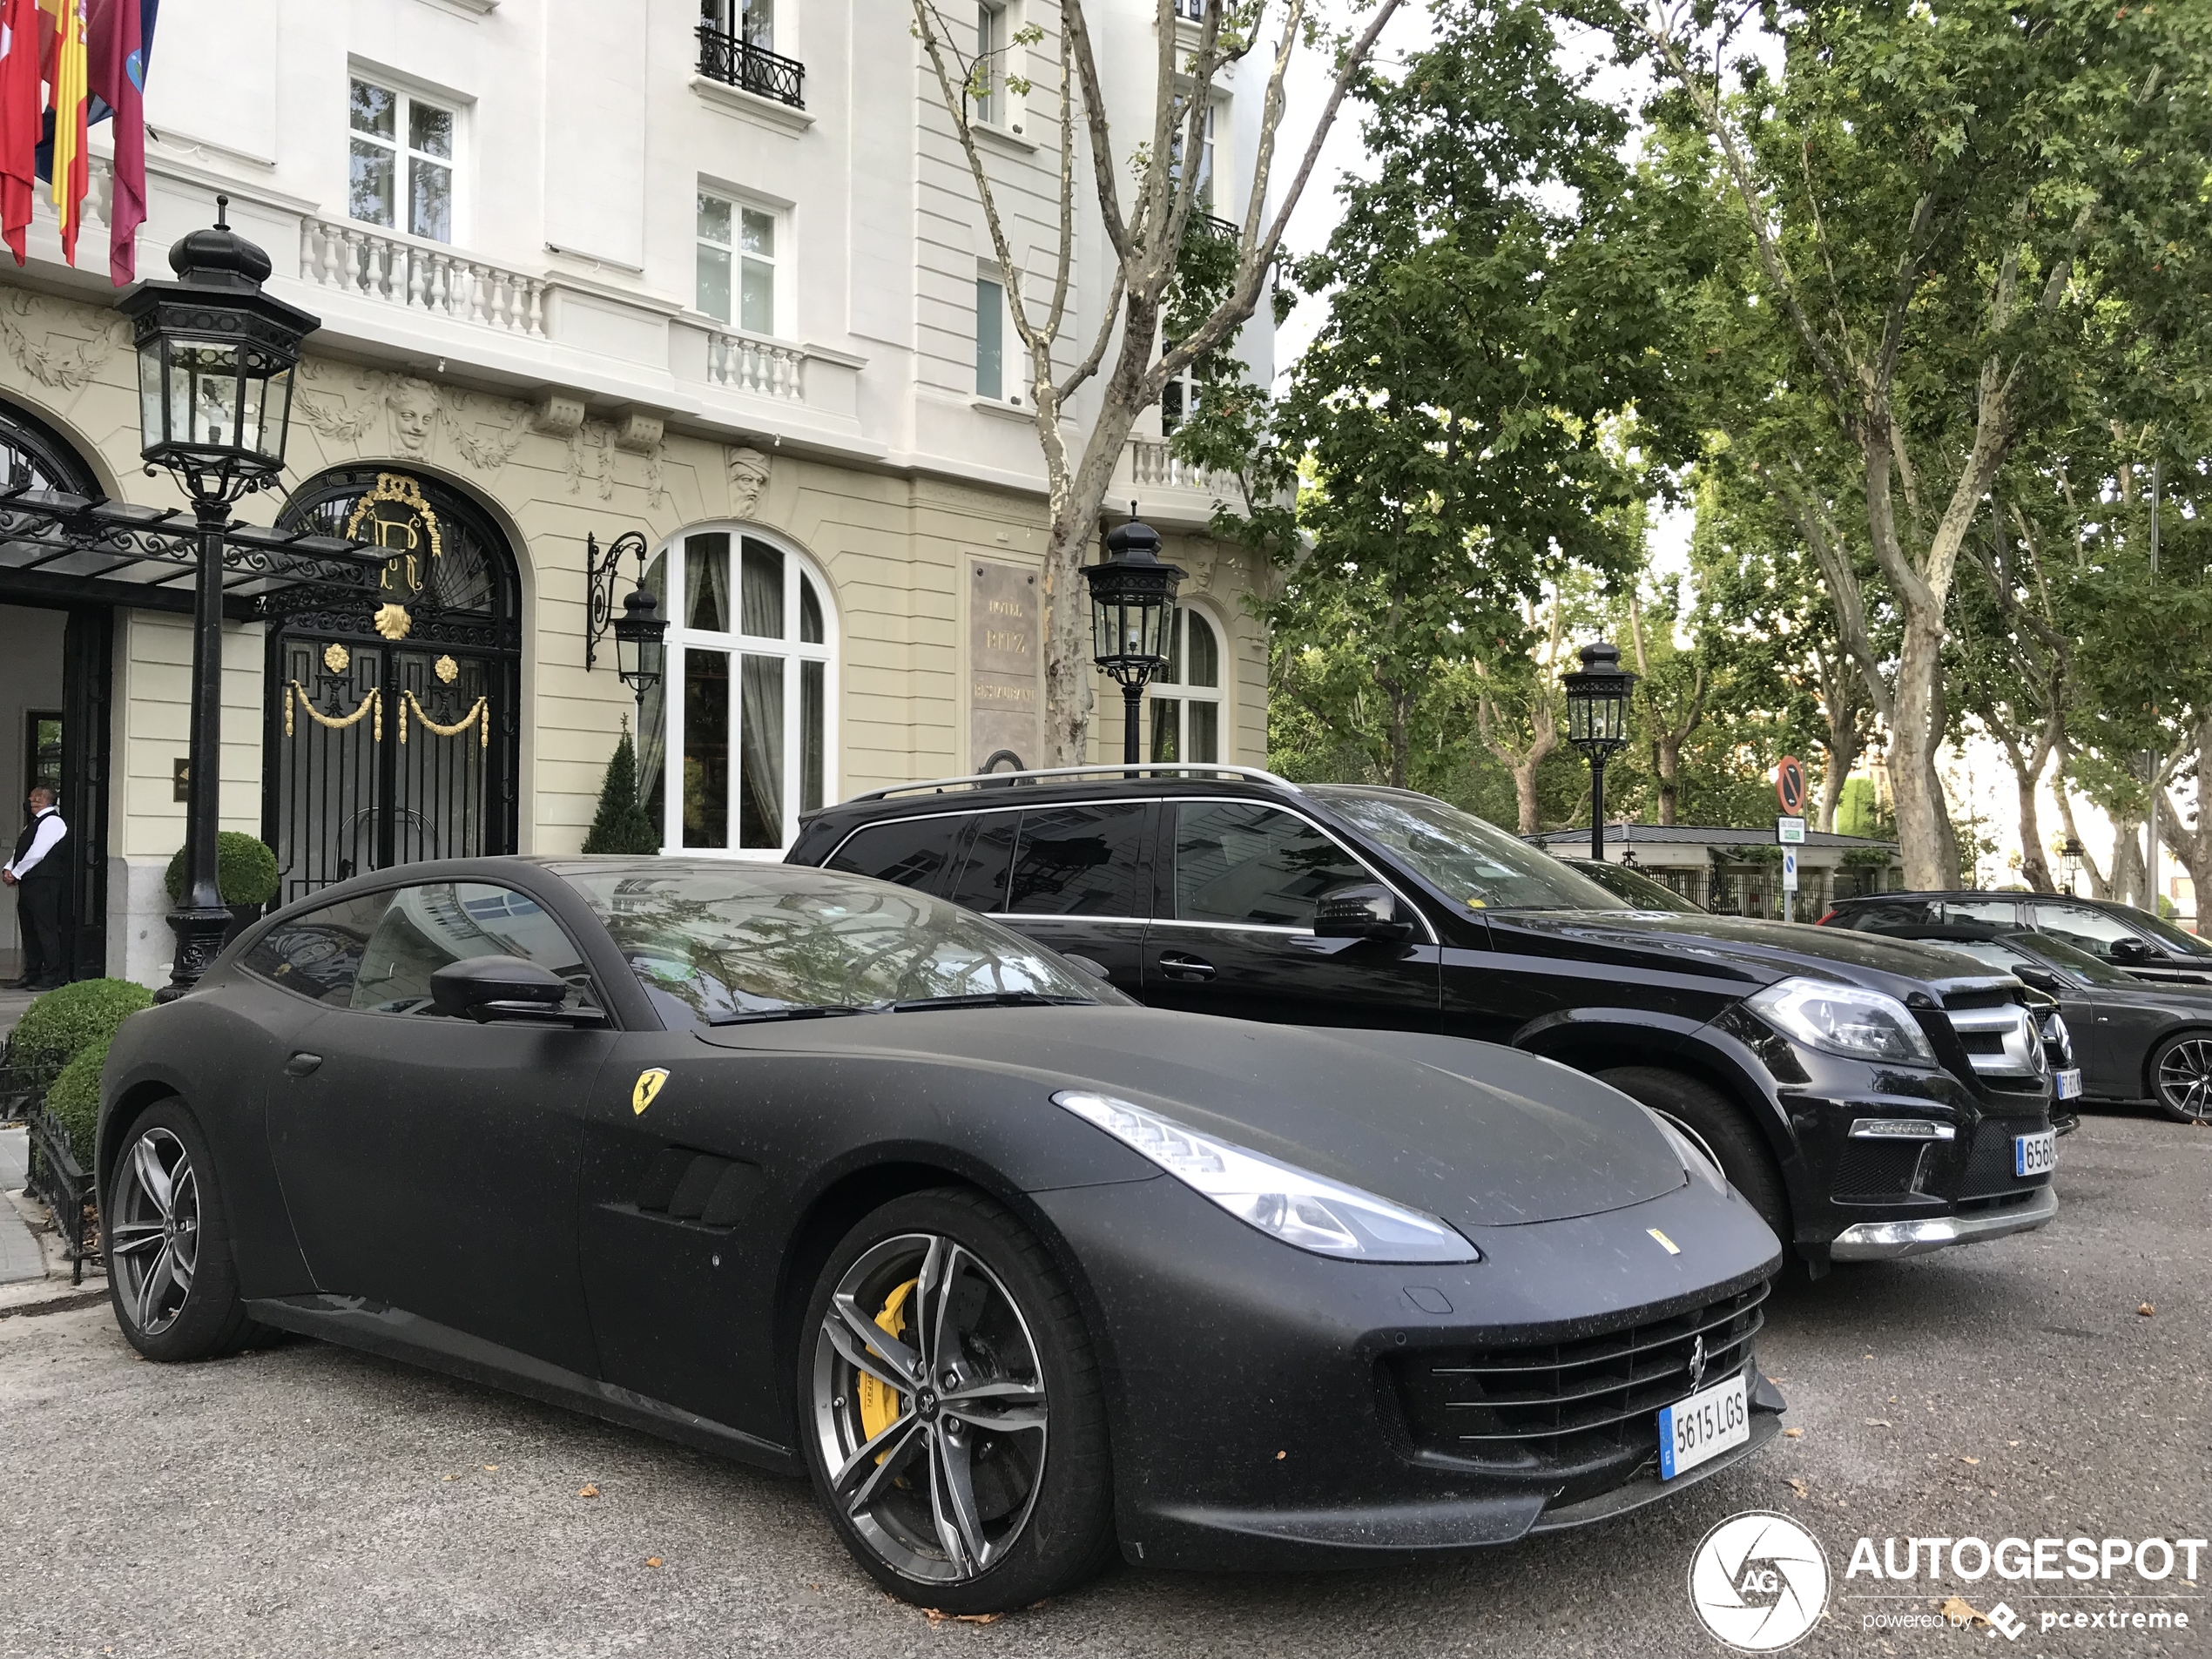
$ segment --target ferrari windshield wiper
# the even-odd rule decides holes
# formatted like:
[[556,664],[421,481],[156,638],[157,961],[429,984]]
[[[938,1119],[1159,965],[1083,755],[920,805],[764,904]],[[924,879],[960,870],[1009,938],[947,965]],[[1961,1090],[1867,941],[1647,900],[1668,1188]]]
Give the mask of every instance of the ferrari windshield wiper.
[[1096,999],[1080,996],[1054,995],[1022,989],[984,994],[902,1000],[883,1005],[887,1011],[895,1012],[998,1007],[1030,1006],[1091,1005]]
[[769,1009],[745,1010],[710,1016],[705,1021],[708,1026],[718,1027],[757,1022],[806,1019],[868,1014],[884,1011],[885,1004],[865,1005],[826,1005],[799,1006]]

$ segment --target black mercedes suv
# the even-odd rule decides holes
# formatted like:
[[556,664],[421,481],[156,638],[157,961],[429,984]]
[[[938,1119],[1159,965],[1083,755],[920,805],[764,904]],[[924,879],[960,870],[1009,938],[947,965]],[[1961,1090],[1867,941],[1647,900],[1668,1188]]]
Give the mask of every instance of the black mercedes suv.
[[1634,909],[1560,860],[1446,803],[1407,790],[1296,784],[1245,768],[1152,765],[935,780],[867,793],[809,816],[787,858],[894,880],[988,914],[1082,961],[1147,1004],[1287,1024],[1419,1029],[1507,1044],[1603,1077],[1692,1135],[1816,1274],[1838,1260],[1898,1258],[2040,1226],[2054,1216],[2049,1066],[2017,980],[1945,952],[1854,931]]

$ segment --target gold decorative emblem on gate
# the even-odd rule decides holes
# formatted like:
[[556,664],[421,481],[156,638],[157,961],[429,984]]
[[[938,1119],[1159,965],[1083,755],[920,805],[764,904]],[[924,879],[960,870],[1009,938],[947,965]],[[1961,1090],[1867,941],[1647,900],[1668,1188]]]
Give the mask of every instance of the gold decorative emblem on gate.
[[440,724],[428,715],[412,689],[401,692],[398,740],[403,745],[408,741],[408,710],[412,708],[415,722],[427,730],[442,737],[456,737],[468,731],[473,725],[478,727],[481,748],[489,749],[489,728],[487,697],[480,695],[462,719],[449,724]]
[[406,637],[412,630],[412,619],[405,605],[388,602],[378,608],[372,619],[372,625],[377,633],[387,639],[396,642]]
[[342,673],[348,668],[351,659],[350,653],[343,644],[334,642],[327,646],[322,655],[322,659],[327,670],[334,675]]
[[434,664],[434,671],[437,678],[442,683],[449,685],[456,680],[460,672],[459,665],[450,655],[442,655]]
[[418,481],[404,474],[379,473],[375,486],[358,499],[342,532],[347,539],[368,541],[395,556],[388,560],[380,577],[380,590],[404,599],[412,598],[423,590],[428,562],[442,556],[442,532],[437,515],[424,498]]
[[382,732],[382,698],[379,689],[369,688],[359,706],[347,715],[328,714],[316,707],[306,688],[296,679],[288,682],[284,696],[285,731],[287,738],[294,734],[294,705],[318,724],[328,729],[338,730],[353,726],[365,717],[373,716],[372,740],[381,743]]

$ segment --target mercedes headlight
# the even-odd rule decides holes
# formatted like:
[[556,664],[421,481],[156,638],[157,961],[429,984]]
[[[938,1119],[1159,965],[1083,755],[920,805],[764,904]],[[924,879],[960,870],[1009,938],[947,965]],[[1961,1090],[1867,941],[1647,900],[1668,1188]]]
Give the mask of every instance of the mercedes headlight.
[[1124,1100],[1085,1091],[1064,1090],[1052,1096],[1055,1103],[1105,1131],[1239,1219],[1288,1244],[1324,1256],[1386,1263],[1472,1263],[1481,1259],[1480,1251],[1452,1227],[1438,1218],[1221,1140]]
[[1793,977],[1778,982],[1747,998],[1749,1006],[1784,1034],[1812,1048],[1859,1059],[1934,1066],[1938,1061],[1916,1019],[1899,1001],[1881,993],[1849,985]]

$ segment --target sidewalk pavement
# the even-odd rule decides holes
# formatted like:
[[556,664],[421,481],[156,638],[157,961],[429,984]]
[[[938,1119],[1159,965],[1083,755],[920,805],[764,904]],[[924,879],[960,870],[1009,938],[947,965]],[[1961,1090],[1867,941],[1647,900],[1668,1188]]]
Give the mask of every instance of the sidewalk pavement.
[[25,990],[0,989],[0,1040],[4,1040],[39,993]]
[[[44,1278],[47,1270],[39,1243],[12,1204],[0,1204],[0,1285]],[[21,1124],[0,1127],[0,1193],[23,1189],[27,1179],[29,1133]]]

